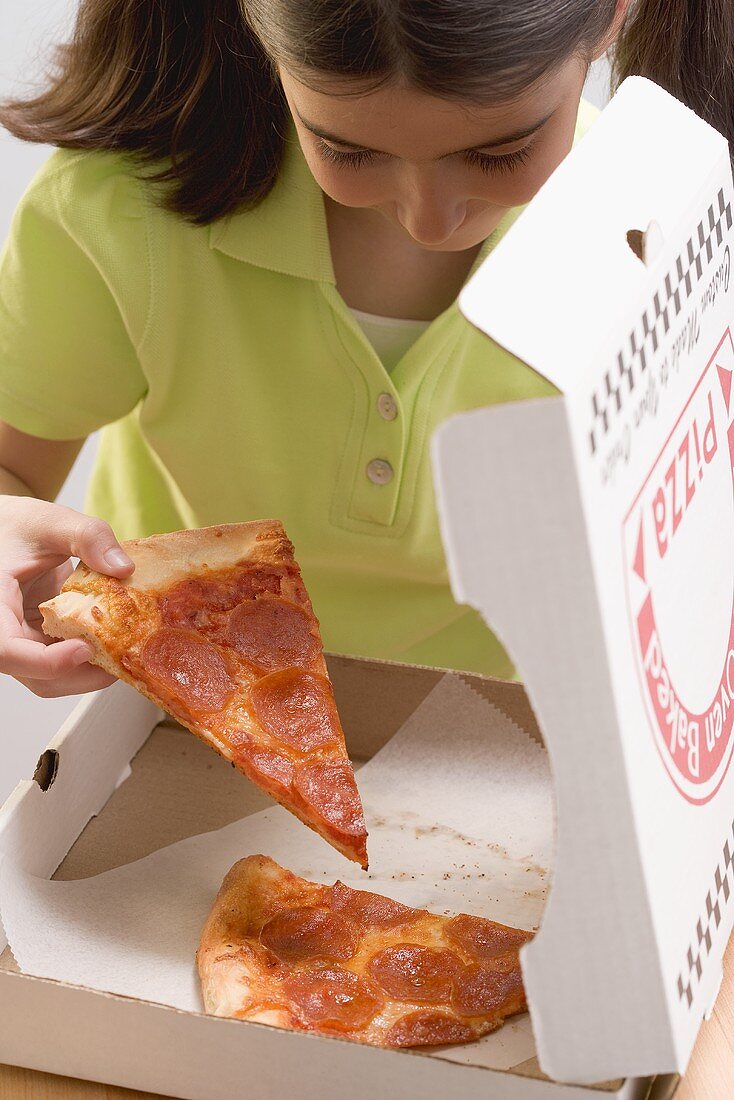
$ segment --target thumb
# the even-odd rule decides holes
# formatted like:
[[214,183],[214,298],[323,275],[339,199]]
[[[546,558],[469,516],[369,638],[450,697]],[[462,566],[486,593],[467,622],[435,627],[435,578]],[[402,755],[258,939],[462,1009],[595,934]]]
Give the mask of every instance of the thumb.
[[70,554],[80,558],[82,562],[95,571],[118,577],[130,575],[135,568],[134,563],[127,553],[117,540],[111,527],[107,522],[98,518],[75,513],[76,522],[69,533]]
[[116,577],[128,576],[136,566],[117,539],[110,525],[105,521],[56,504],[39,502],[40,507],[34,509],[26,524],[26,534],[39,552],[45,555],[53,553],[65,558],[72,556],[80,558],[90,569]]

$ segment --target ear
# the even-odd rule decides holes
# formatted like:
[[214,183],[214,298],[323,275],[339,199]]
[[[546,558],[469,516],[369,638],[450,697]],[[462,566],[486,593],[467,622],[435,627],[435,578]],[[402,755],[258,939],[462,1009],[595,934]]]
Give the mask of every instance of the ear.
[[619,34],[633,0],[617,0],[615,13],[612,23],[602,39],[594,49],[591,60],[595,61],[604,55],[614,43]]

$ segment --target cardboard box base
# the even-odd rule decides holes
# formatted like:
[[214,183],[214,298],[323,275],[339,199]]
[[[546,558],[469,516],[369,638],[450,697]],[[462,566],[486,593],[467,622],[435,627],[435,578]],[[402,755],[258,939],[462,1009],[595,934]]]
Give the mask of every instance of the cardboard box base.
[[[595,1095],[633,1100],[667,1099],[675,1078],[627,1080],[582,1087],[551,1083],[533,1058],[507,1072],[456,1063],[436,1052],[385,1051],[350,1042],[206,1016],[19,974],[8,947],[0,957],[0,1061],[169,1095],[188,1100],[269,1100],[278,1095],[290,1095],[297,1080],[299,1100],[324,1100],[347,1090],[351,1100],[372,1100],[381,1096],[473,1098],[487,1093],[495,1100],[541,1097],[576,1100]],[[84,878],[130,862],[184,838],[221,827],[271,805],[271,801],[212,752],[170,719],[157,723],[155,713],[149,735],[137,729],[139,748],[123,783],[113,774],[96,776],[113,791],[71,844],[54,877],[63,879]],[[440,671],[332,656],[329,665],[353,758],[367,760],[392,736],[441,678]],[[47,793],[62,785],[75,742],[77,755],[84,748],[79,740],[114,736],[102,713],[111,706],[121,722],[141,723],[127,687],[121,684],[105,692],[95,721],[94,703],[75,724],[73,717],[53,744],[58,755],[57,778]],[[472,686],[530,735],[540,739],[525,693],[518,684],[467,677]],[[25,794],[36,801],[48,796],[33,783]]]

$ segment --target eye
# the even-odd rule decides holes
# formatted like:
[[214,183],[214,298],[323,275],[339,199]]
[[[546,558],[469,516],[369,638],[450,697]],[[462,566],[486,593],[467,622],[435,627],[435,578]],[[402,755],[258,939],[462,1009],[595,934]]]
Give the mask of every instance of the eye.
[[464,154],[467,161],[477,166],[487,175],[498,174],[507,174],[512,172],[517,168],[528,162],[531,158],[532,142],[520,149],[506,154],[490,154],[482,153],[476,150],[469,150]]
[[372,161],[379,155],[369,150],[339,150],[328,144],[320,138],[316,138],[320,155],[325,159],[342,167],[359,168]]

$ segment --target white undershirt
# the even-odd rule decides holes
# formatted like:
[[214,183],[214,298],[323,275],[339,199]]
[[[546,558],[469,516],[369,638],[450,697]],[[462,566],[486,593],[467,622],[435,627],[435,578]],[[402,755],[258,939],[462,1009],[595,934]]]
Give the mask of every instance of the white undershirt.
[[351,312],[388,372],[392,370],[422,333],[429,327],[431,321],[411,320],[378,316],[349,307]]

